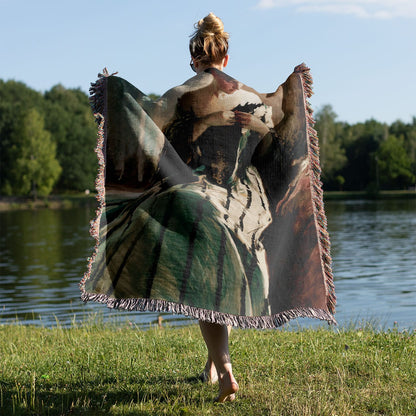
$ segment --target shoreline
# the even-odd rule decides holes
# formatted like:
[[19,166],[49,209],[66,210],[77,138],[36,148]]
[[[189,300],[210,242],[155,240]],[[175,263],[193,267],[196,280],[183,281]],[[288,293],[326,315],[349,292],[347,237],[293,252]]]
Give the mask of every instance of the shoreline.
[[0,196],[0,212],[9,211],[25,210],[48,209],[69,209],[75,206],[80,206],[92,204],[96,204],[96,193],[87,194],[81,193],[79,194],[62,194],[50,195],[47,197],[40,197],[35,200],[33,198],[24,196]]
[[[0,196],[0,212],[22,210],[51,209],[69,209],[78,206],[93,204],[98,204],[96,201],[96,193],[85,194],[80,193],[78,194],[57,194],[46,197],[41,197],[35,200],[30,197],[22,196]],[[377,193],[369,193],[365,191],[330,191],[324,192],[324,201],[345,200],[373,200],[396,199],[416,199],[416,191],[396,190],[390,191],[381,191]]]
[[370,193],[366,191],[328,191],[324,192],[324,200],[373,200],[396,199],[416,199],[416,191],[408,190],[385,190],[374,193]]

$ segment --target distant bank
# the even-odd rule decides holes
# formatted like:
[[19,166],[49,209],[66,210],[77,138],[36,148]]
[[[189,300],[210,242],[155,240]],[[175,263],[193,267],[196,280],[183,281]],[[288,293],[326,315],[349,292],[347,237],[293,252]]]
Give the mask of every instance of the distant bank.
[[416,199],[416,190],[393,190],[391,191],[381,191],[372,193],[364,191],[332,191],[324,192],[324,200],[335,200],[368,199],[377,199],[381,200],[386,199]]
[[54,209],[68,209],[75,206],[88,205],[94,206],[96,202],[95,194],[88,194],[80,193],[78,194],[68,194],[50,195],[47,197],[41,197],[34,200],[33,198],[21,196],[0,196],[0,211],[18,210],[39,209],[45,208]]
[[[38,209],[44,208],[55,209],[68,209],[74,206],[85,205],[93,205],[96,203],[95,198],[96,195],[92,193],[87,195],[83,193],[77,194],[67,194],[51,195],[47,197],[34,200],[32,198],[20,196],[0,196],[0,211]],[[416,199],[416,191],[395,190],[393,191],[381,191],[377,193],[370,193],[363,191],[329,191],[324,193],[324,199],[329,201],[332,200],[376,199],[380,200],[385,199]]]

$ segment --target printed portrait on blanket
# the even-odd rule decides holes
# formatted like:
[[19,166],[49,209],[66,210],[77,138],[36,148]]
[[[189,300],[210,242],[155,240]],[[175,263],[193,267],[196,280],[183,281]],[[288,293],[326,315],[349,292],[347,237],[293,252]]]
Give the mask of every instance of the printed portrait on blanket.
[[215,68],[211,68],[153,101],[125,80],[115,76],[102,77],[98,82],[105,94],[99,112],[104,113],[103,128],[102,194],[104,198],[103,209],[95,225],[99,240],[96,256],[85,282],[85,291],[125,309],[145,309],[146,299],[162,302],[159,310],[183,307],[183,312],[196,317],[205,311],[215,311],[228,317],[247,317],[244,325],[262,327],[261,323],[249,320],[266,316],[285,321],[285,314],[322,314],[322,319],[333,320],[335,297],[333,291],[329,249],[319,178],[319,162],[310,112],[306,99],[308,92],[308,68],[300,66],[274,93],[260,94]]

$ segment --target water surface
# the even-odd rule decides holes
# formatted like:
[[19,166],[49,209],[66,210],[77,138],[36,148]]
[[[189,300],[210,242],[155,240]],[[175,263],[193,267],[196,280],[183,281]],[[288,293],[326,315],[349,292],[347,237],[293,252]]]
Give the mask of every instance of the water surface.
[[[90,315],[96,313],[102,314],[103,318],[134,322],[142,326],[147,326],[157,321],[157,314],[117,311],[111,311],[103,305],[92,303],[83,304],[80,300],[78,284],[86,268],[87,257],[91,255],[94,242],[88,233],[90,220],[94,214],[94,205],[68,209],[0,212],[0,277],[0,323],[20,322],[52,326],[58,321],[64,326],[70,325],[72,321],[83,321]],[[330,201],[326,203],[329,230],[332,243],[333,264],[338,302],[336,318],[341,326],[368,320],[384,329],[395,327],[416,329],[416,200],[355,200],[351,201]],[[164,320],[173,325],[180,325],[195,321],[175,315],[164,314]],[[315,322],[310,319],[298,319],[290,324],[308,326]]]

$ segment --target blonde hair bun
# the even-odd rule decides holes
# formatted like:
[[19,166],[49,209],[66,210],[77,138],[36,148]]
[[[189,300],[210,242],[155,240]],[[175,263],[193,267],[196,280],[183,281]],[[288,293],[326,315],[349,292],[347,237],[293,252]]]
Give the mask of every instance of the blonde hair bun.
[[197,24],[195,24],[195,28],[201,33],[201,35],[207,36],[222,35],[228,39],[229,37],[228,33],[224,32],[224,25],[221,19],[215,15],[211,11],[211,13],[202,19],[199,20]]
[[190,40],[189,47],[191,56],[202,63],[207,64],[219,63],[228,54],[228,44],[229,34],[224,31],[224,26],[222,20],[211,12],[207,16],[200,20],[194,25],[196,29]]

